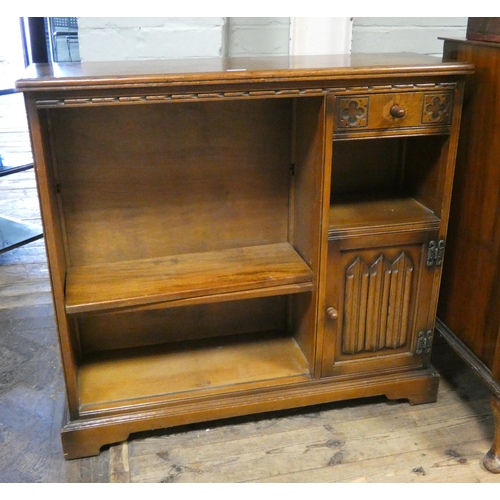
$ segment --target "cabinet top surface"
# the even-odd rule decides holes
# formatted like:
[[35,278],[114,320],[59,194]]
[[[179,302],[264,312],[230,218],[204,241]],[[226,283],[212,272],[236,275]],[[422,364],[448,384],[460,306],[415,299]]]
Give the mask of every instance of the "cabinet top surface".
[[307,81],[375,78],[466,74],[472,72],[473,66],[467,63],[443,62],[437,57],[406,53],[401,54],[348,54],[308,56],[280,56],[224,58],[161,60],[43,64],[35,64],[28,67],[22,77],[16,83],[17,89],[21,91],[67,90],[92,87],[107,88],[133,87],[140,85],[201,85],[223,83]]

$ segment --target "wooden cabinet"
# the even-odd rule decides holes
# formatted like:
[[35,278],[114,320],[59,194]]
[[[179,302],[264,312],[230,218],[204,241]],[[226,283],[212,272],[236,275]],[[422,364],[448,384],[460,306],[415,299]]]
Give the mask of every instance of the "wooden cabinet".
[[500,126],[500,44],[465,40],[444,40],[444,59],[451,61],[469,61],[475,64],[476,72],[468,77],[464,102],[464,111],[457,160],[457,166],[450,219],[449,241],[451,245],[444,264],[442,289],[440,294],[438,314],[438,329],[463,358],[467,361],[486,383],[492,392],[491,402],[496,421],[496,432],[493,445],[483,464],[493,472],[500,472],[500,227],[500,144],[498,138]]
[[418,403],[435,401],[439,378],[429,364],[434,319],[460,119],[463,81],[473,66],[417,56],[372,55],[179,61],[33,66],[17,85],[25,94],[33,146],[68,399],[68,417],[61,434],[66,458],[96,455],[104,444],[125,440],[132,432],[345,399],[384,394]]

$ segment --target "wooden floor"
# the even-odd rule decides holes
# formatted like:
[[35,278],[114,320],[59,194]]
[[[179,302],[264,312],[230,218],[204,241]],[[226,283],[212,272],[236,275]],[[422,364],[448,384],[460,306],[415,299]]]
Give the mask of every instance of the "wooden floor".
[[[442,376],[437,403],[412,407],[406,401],[389,401],[382,397],[337,403],[315,407],[172,429],[133,436],[128,442],[106,447],[98,457],[69,461],[63,461],[59,435],[65,399],[43,239],[0,255],[0,483],[240,483],[499,483],[500,476],[487,472],[482,465],[482,458],[490,446],[493,436],[493,419],[489,404],[489,393],[468,367],[457,358],[446,344],[438,339],[433,354],[433,363]],[[0,213],[32,222],[40,222],[33,170],[0,178]]]

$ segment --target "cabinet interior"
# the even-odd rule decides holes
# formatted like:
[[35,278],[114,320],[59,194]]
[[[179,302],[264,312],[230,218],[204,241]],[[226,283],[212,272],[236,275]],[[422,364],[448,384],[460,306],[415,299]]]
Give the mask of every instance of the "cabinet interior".
[[243,247],[287,242],[289,228],[290,150],[291,106],[288,100],[251,100],[253,101],[176,103],[106,107],[72,108],[52,111],[52,131],[55,144],[57,170],[61,193],[61,210],[64,222],[69,266],[75,267],[207,252]]
[[439,223],[441,215],[443,196],[441,177],[449,139],[449,135],[429,135],[425,136],[390,137],[334,141],[333,149],[330,222],[330,230],[347,230],[351,228],[365,228],[413,223]]
[[[86,107],[48,110],[53,172],[66,265],[65,280],[65,306],[79,363],[80,403],[89,410],[149,396],[224,387],[283,379],[283,384],[298,377],[310,378],[314,338],[313,281],[318,269],[316,254],[319,219],[315,182],[321,171],[323,98],[298,99],[280,98],[157,104]],[[132,357],[143,364],[143,370],[132,369],[126,360]],[[151,383],[151,369],[168,374]],[[309,204],[314,214],[298,209],[298,202]],[[186,362],[192,376],[182,376]],[[116,377],[125,382],[117,388]]]

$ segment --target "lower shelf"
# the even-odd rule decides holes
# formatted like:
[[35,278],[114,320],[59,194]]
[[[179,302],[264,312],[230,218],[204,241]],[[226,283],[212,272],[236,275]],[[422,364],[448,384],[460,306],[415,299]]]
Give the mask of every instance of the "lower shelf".
[[200,341],[184,342],[98,353],[88,357],[80,367],[79,376],[81,415],[90,415],[96,412],[122,410],[133,406],[153,404],[167,400],[172,401],[193,396],[204,396],[278,385],[310,379],[308,363],[293,337],[273,332],[267,332],[262,334],[232,336]]

